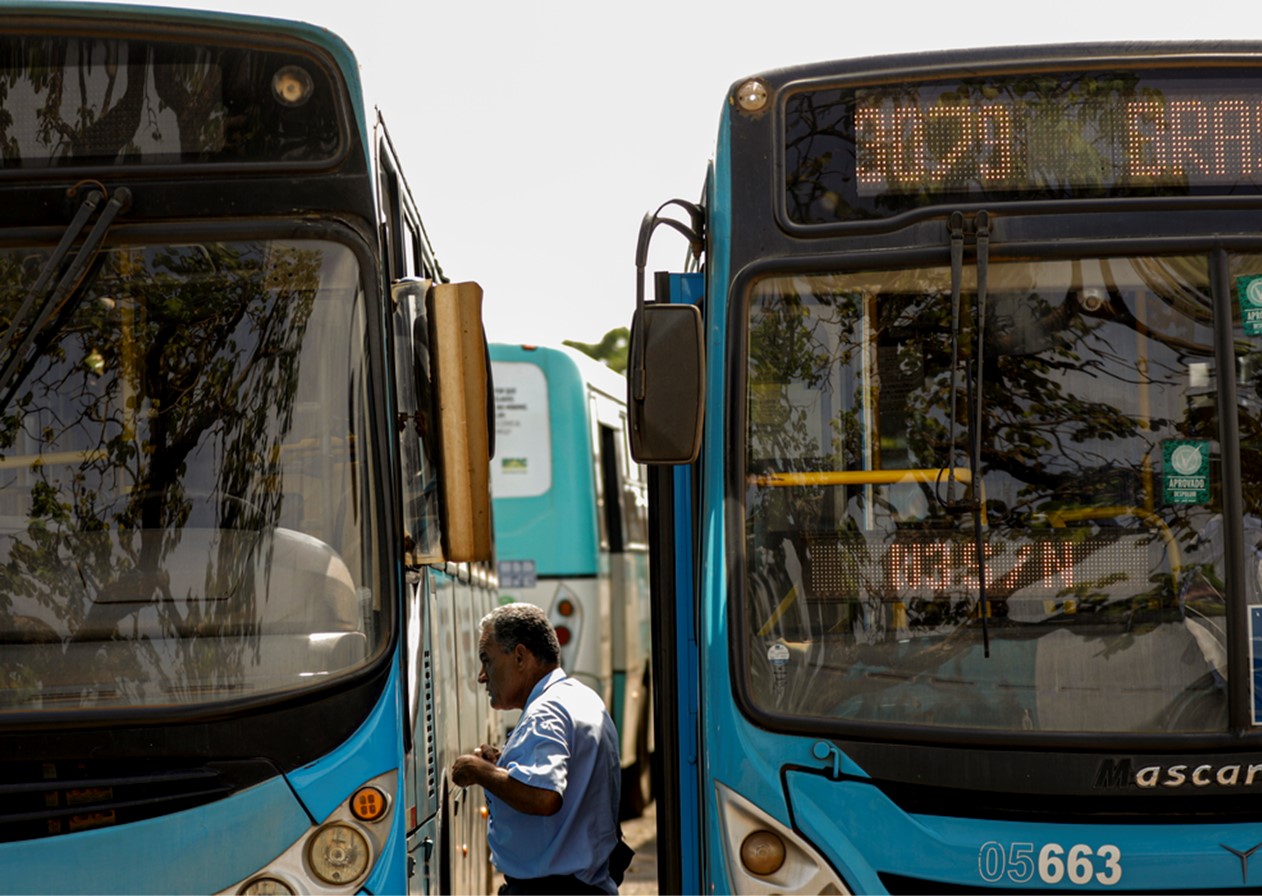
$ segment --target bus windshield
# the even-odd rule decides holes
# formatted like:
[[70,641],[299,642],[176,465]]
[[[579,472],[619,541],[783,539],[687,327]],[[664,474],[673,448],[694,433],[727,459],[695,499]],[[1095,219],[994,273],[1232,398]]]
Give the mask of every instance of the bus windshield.
[[113,246],[99,253],[86,280],[46,320],[20,309],[32,296],[46,302],[35,281],[50,252],[36,247],[0,250],[0,326],[13,331],[0,364],[13,370],[0,393],[0,712],[190,705],[249,698],[316,685],[365,663],[386,637],[366,563],[374,488],[363,482],[358,460],[372,451],[365,413],[368,379],[360,266],[351,249],[328,241],[262,240]]
[[[1258,605],[1262,550],[1262,392],[1262,340],[1235,321],[1235,370],[1216,369],[1208,258],[1188,256],[991,262],[986,291],[979,297],[975,271],[965,269],[956,292],[949,267],[767,276],[749,292],[745,419],[744,646],[748,692],[756,709],[783,717],[1020,732],[1202,732],[1227,730],[1226,596],[1233,590]],[[1247,582],[1230,583],[1224,570],[1218,380],[1237,376],[1245,520]],[[1262,256],[1232,257],[1231,286],[1243,294],[1262,270]]]

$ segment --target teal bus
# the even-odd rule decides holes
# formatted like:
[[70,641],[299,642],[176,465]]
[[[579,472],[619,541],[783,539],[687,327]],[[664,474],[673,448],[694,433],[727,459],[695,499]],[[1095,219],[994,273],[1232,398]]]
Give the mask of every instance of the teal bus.
[[490,352],[495,390],[495,459],[490,470],[501,599],[530,601],[549,613],[561,645],[563,668],[602,695],[620,733],[623,772],[622,815],[638,817],[652,796],[652,736],[647,534],[647,479],[644,467],[631,461],[626,424],[625,379],[610,368],[571,348],[491,343]]
[[[643,220],[628,391],[634,455],[649,465],[658,752],[664,759],[658,814],[662,891],[699,893],[1256,892],[1262,879],[1262,227],[1262,44],[1189,42],[975,49],[803,65],[743,78],[726,95],[701,201],[671,200]],[[687,237],[689,263],[645,283],[647,248],[663,224]]]
[[255,17],[106,4],[49,2],[0,5],[0,547],[0,891],[20,893],[316,893],[487,892],[492,884],[480,790],[451,788],[446,770],[457,750],[490,735],[489,707],[476,678],[477,620],[496,603],[489,493],[489,393],[479,287],[444,276],[381,117],[366,113],[355,56],[339,38],[313,25]]

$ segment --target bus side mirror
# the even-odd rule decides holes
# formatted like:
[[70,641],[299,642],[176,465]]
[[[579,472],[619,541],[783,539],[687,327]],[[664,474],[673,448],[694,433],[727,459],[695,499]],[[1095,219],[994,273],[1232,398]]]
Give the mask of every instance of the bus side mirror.
[[435,401],[441,459],[442,534],[444,558],[454,562],[490,561],[493,555],[489,474],[489,367],[481,315],[482,289],[475,283],[435,284],[426,298],[430,327]]
[[653,303],[644,305],[636,311],[632,321],[628,389],[631,453],[636,462],[648,464],[682,464],[694,462],[699,452],[705,393],[703,327],[700,309],[690,304]]

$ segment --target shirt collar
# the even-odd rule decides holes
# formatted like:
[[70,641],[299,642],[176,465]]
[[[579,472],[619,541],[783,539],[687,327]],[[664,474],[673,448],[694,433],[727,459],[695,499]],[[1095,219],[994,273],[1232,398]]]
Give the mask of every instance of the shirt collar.
[[550,687],[554,684],[565,679],[567,675],[562,668],[558,667],[550,672],[538,681],[532,690],[526,702],[526,708]]

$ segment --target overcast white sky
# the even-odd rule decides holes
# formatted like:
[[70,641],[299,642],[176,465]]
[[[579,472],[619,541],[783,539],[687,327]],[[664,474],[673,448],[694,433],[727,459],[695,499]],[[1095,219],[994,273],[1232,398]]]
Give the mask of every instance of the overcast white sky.
[[[474,0],[172,0],[168,4],[300,19],[326,27],[344,37],[359,58],[371,106],[381,106],[442,265],[452,280],[477,280],[485,289],[487,330],[492,341],[557,343],[566,338],[595,343],[607,330],[628,324],[634,300],[634,245],[642,215],[670,198],[698,199],[726,91],[736,79],[768,69],[835,58],[969,46],[1106,40],[1262,38],[1262,10],[1243,0],[1138,3],[1120,0],[957,0],[726,0],[670,0],[481,2]],[[681,237],[659,227],[648,269],[679,268],[686,251]]]

